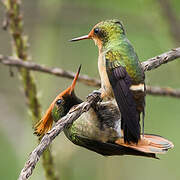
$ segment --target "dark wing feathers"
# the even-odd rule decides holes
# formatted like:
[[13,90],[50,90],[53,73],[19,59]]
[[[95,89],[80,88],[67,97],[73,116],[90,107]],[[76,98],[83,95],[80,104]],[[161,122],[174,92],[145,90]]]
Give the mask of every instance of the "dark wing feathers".
[[105,156],[122,155],[131,155],[142,156],[156,158],[155,154],[153,153],[146,153],[139,151],[136,150],[131,148],[120,145],[110,142],[102,142],[91,139],[86,138],[88,137],[80,136],[76,136],[76,140],[78,141],[71,141],[75,144],[81,146],[97,153]]
[[111,85],[118,105],[122,116],[122,128],[124,132],[124,141],[127,142],[132,142],[137,143],[140,138],[140,123],[139,125],[140,116],[136,109],[136,103],[134,99],[133,95],[130,89],[131,83],[132,85],[131,79],[127,72],[125,68],[121,66],[120,66],[113,69],[107,69],[107,71],[109,79]]

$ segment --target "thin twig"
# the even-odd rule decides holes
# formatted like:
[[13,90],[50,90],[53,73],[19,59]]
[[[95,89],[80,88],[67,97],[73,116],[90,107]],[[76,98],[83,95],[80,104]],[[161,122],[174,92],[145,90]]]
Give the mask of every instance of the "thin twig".
[[[54,67],[56,68],[52,68],[46,67],[42,65],[37,64],[33,62],[24,62],[19,59],[12,57],[0,55],[0,63],[1,63],[5,65],[17,67],[23,67],[29,70],[38,71],[50,74],[57,76],[63,77],[67,78],[72,79],[74,78],[75,74],[74,72],[64,70],[60,68]],[[94,78],[92,78],[86,75],[80,75],[78,79],[78,81],[79,81],[87,85],[91,86],[100,87],[100,81]]]
[[[13,55],[19,58],[23,62],[28,60],[28,45],[27,36],[24,35],[23,30],[23,17],[21,11],[21,0],[2,0],[6,10],[6,15],[4,23],[4,29],[10,30],[9,31],[11,35],[12,39],[12,41]],[[23,68],[18,68],[24,89],[25,94],[27,101],[28,106],[32,116],[32,121],[34,125],[41,117],[41,108],[40,103],[37,96],[37,91],[36,84],[32,75],[27,69]],[[47,149],[45,153],[43,155],[43,166],[45,171],[46,179],[49,180],[56,180],[58,179],[55,174],[53,163],[52,155],[49,149]]]
[[[66,71],[60,68],[50,68],[31,62],[23,62],[20,60],[13,57],[11,57],[0,55],[0,63],[1,63],[5,65],[19,67],[23,67],[28,69],[31,70],[43,72],[62,77],[73,79],[75,75],[75,73],[70,71]],[[149,71],[158,67],[161,65],[176,59],[180,57],[180,48],[176,48],[153,58],[148,59],[148,60],[143,62],[142,65],[144,71]],[[159,87],[147,86],[147,94],[154,95],[167,96],[179,98],[180,96],[179,97],[180,90],[176,90],[171,88],[163,87],[165,88]],[[100,87],[100,80],[93,78],[90,77],[86,75],[80,75],[78,80],[83,83],[87,85],[96,87]]]
[[70,110],[70,111],[67,115],[60,119],[50,131],[44,135],[44,136],[40,142],[40,144],[33,150],[28,159],[26,163],[19,176],[19,180],[25,180],[29,178],[32,174],[33,170],[35,167],[37,162],[39,161],[40,157],[45,150],[59,133],[66,127],[70,124],[72,124],[75,120],[81,116],[81,114],[87,111],[88,111],[92,104],[97,103],[100,99],[100,93],[93,93],[93,95],[89,96],[86,102],[84,102],[78,105],[74,110]]
[[180,47],[176,48],[175,48],[169,51],[155,57],[151,58],[146,61],[142,62],[142,66],[144,70],[145,71],[149,71],[153,69],[157,68],[161,65],[172,61],[178,58],[180,58]]
[[162,87],[150,86],[146,86],[146,90],[147,94],[151,95],[160,96],[168,96],[178,98],[180,98],[180,89],[175,89],[168,87]]

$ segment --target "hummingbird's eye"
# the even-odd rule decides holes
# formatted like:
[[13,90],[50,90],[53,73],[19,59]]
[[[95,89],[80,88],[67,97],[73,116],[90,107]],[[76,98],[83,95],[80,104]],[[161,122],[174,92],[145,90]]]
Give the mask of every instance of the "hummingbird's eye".
[[56,102],[57,105],[60,105],[62,103],[62,99],[58,99]]
[[94,31],[95,34],[98,34],[99,32],[99,28],[95,28]]

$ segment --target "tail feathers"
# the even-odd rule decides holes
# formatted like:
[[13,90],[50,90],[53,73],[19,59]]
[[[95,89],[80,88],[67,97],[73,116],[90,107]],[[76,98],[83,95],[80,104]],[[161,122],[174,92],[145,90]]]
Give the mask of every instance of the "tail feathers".
[[52,105],[51,105],[46,112],[42,119],[36,124],[34,128],[35,128],[34,134],[39,135],[37,136],[42,136],[46,133],[52,128],[53,120],[51,113],[52,109]]
[[132,143],[129,144],[125,143],[124,142],[123,138],[119,138],[115,143],[120,145],[134,149],[138,151],[140,151],[146,153],[163,154],[167,152],[169,150],[167,149],[172,149],[174,147],[173,143],[166,139],[162,137],[155,135],[151,135],[145,134],[144,137],[141,135],[141,139],[139,140],[138,144]]

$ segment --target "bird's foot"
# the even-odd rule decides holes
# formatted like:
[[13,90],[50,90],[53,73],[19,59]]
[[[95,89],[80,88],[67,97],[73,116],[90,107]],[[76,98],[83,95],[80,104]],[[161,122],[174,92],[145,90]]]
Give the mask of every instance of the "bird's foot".
[[86,98],[87,99],[95,98],[97,96],[101,97],[101,91],[99,90],[93,90],[93,92],[89,94]]
[[90,102],[93,101],[95,102],[92,104],[91,103],[91,107],[97,109],[95,108],[97,105],[96,106],[97,102],[102,101],[101,96],[101,91],[99,90],[94,90],[93,92],[89,94],[86,98],[88,99],[86,100]]

